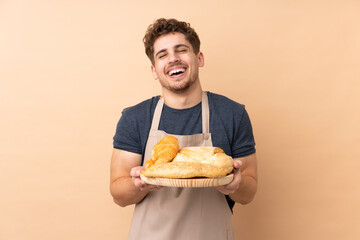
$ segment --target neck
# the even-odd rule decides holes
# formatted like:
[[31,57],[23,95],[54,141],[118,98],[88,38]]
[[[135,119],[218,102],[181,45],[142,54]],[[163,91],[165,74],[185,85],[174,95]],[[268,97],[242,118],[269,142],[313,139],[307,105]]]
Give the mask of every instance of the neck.
[[200,83],[197,87],[189,89],[186,91],[182,93],[175,93],[167,90],[163,88],[163,93],[164,101],[166,105],[172,108],[179,109],[183,109],[192,107],[196,105],[201,102],[202,96],[202,89]]

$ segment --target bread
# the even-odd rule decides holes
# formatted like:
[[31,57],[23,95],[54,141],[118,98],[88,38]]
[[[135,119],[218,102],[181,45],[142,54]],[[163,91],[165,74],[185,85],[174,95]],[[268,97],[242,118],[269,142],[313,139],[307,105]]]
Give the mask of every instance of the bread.
[[179,143],[177,139],[173,136],[166,136],[160,140],[153,148],[152,150],[151,159],[145,162],[145,169],[146,169],[154,165],[162,165],[173,160],[179,150]]
[[[174,149],[176,149],[176,141],[172,140],[162,140],[158,144],[154,146],[153,151],[152,158],[145,163],[145,170],[141,173],[147,177],[178,178],[189,178],[200,177],[215,178],[225,176],[233,170],[233,159],[229,156],[225,154],[223,150],[217,147],[186,147],[181,149],[174,154]],[[172,152],[164,154],[168,150]],[[156,157],[159,155],[167,157]],[[163,143],[167,146],[162,147]],[[170,147],[171,143],[175,146]],[[156,151],[161,151],[161,154],[160,154]],[[166,138],[171,136],[167,136]]]

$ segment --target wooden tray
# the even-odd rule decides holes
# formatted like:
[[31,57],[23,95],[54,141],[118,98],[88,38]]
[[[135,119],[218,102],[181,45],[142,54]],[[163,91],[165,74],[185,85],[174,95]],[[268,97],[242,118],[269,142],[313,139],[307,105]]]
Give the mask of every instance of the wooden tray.
[[224,177],[218,178],[203,178],[181,179],[159,178],[154,178],[146,177],[141,174],[140,173],[140,178],[149,184],[156,185],[172,187],[186,187],[190,188],[205,187],[213,187],[223,185],[230,183],[233,179],[234,175],[230,174]]

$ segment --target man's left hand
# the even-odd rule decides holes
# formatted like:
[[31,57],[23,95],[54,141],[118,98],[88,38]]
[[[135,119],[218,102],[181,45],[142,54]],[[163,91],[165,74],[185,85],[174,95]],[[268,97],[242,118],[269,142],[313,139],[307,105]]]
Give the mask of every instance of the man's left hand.
[[226,195],[228,195],[235,192],[239,187],[241,180],[241,170],[242,162],[239,160],[234,160],[234,168],[233,172],[234,176],[233,180],[228,184],[216,187],[217,190],[222,193]]

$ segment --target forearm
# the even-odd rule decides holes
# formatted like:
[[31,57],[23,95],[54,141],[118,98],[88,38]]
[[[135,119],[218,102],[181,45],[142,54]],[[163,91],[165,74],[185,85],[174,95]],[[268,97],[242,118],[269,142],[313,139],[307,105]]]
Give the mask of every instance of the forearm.
[[229,196],[232,200],[236,202],[244,205],[250,203],[254,198],[257,191],[257,179],[252,176],[243,175],[239,187],[234,193],[229,194]]
[[134,184],[131,177],[130,176],[128,177],[121,177],[117,179],[111,184],[110,189],[111,194],[115,203],[123,207],[130,205],[135,204],[139,202],[147,195],[148,191],[142,191],[137,188]]
[[140,202],[146,195],[150,191],[147,189],[142,189],[134,183],[140,180],[140,177],[136,177],[131,175],[132,168],[137,170],[134,172],[139,172],[142,170],[141,163],[141,155],[117,149],[114,149],[112,155],[110,173],[110,192],[112,196],[115,203],[123,207]]

